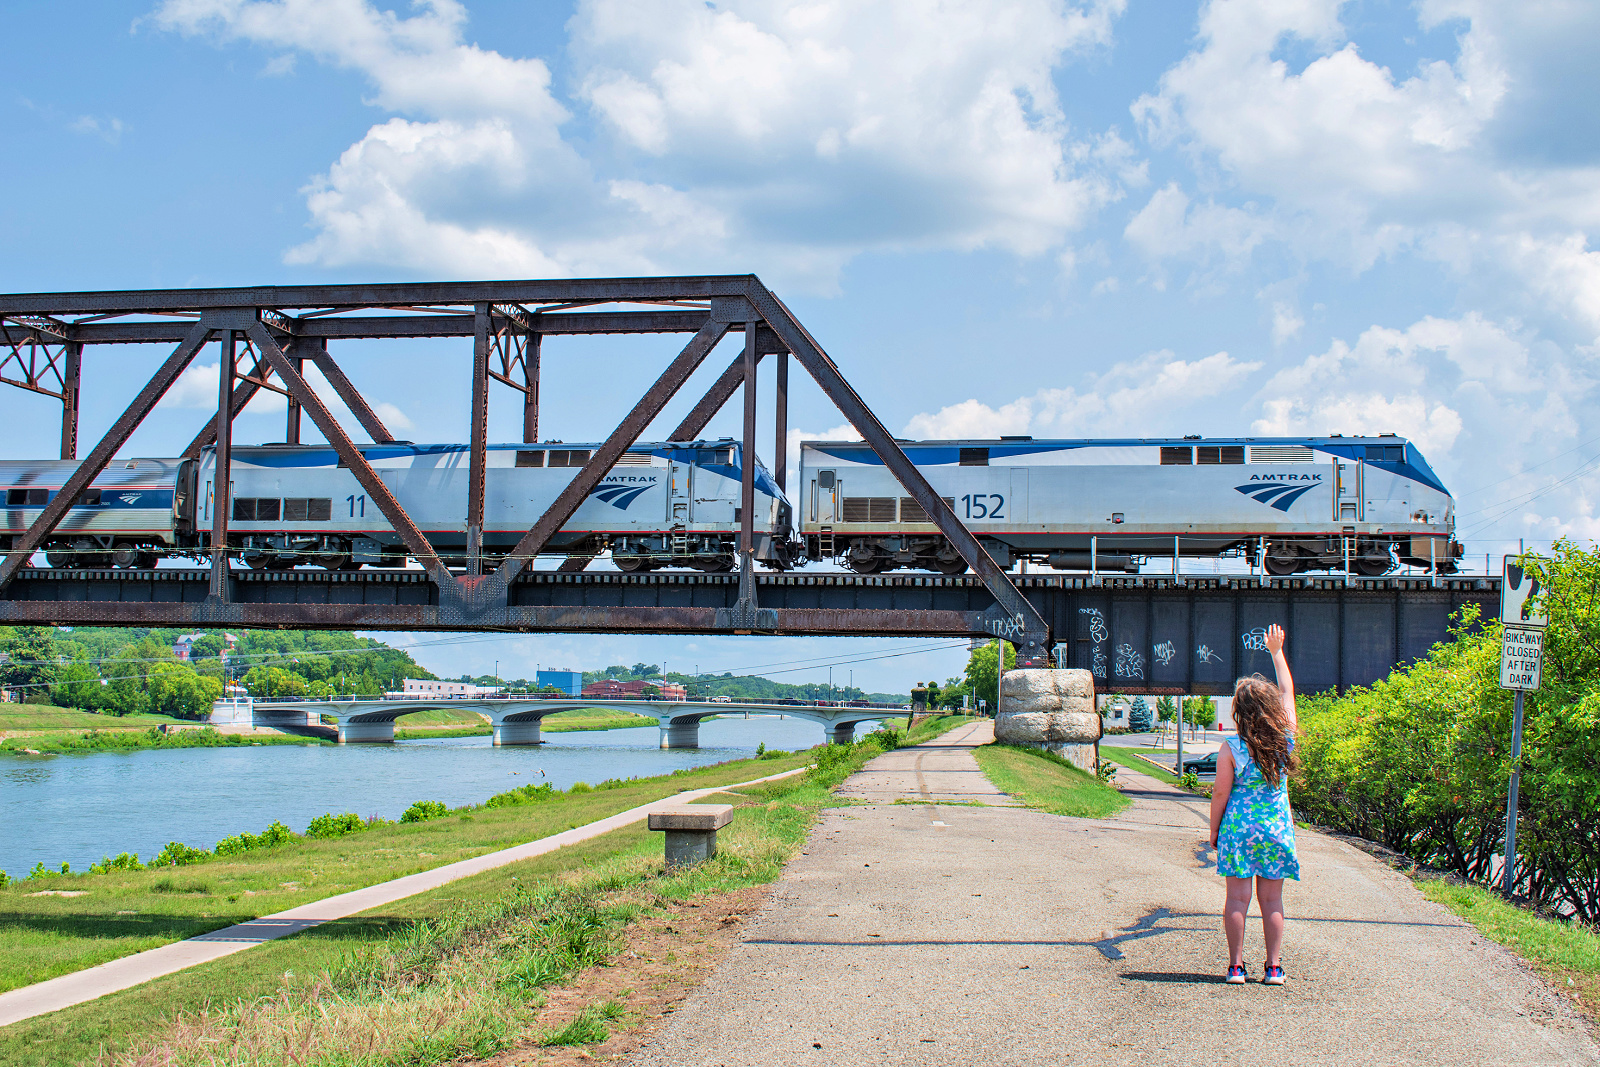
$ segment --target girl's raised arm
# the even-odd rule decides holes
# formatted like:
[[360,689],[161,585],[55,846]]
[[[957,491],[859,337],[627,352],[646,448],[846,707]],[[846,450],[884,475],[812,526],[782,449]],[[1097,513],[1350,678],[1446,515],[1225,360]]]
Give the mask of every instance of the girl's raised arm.
[[1281,626],[1274,624],[1267,628],[1265,644],[1272,657],[1276,676],[1276,680],[1281,696],[1281,701],[1288,718],[1291,731],[1298,729],[1292,675],[1283,652],[1285,633]]

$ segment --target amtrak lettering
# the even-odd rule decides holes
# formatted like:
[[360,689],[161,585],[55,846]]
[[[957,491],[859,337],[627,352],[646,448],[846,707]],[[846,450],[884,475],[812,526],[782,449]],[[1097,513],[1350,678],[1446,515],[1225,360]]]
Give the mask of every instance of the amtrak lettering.
[[656,484],[657,476],[634,476],[610,475],[606,480],[590,491],[589,495],[608,503],[620,510],[626,510],[643,494]]
[[1277,474],[1273,475],[1252,475],[1249,483],[1234,487],[1237,491],[1284,513],[1301,497],[1319,485],[1322,476],[1318,474]]

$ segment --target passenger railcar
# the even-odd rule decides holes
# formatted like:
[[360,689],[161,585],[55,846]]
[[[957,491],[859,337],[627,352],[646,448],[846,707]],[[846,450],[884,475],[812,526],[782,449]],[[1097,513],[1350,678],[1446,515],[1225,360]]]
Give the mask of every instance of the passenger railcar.
[[[1064,440],[1003,439],[902,443],[907,455],[1004,568],[1024,559],[1064,570],[1135,570],[1151,557],[1249,556],[1274,574],[1349,567],[1360,574],[1381,575],[1400,562],[1452,572],[1462,549],[1454,541],[1453,499],[1414,444],[1390,434],[1376,437]],[[867,445],[810,440],[801,444],[799,527],[809,559],[837,558],[861,574],[903,567],[960,574],[967,565]]]
[[[709,442],[638,444],[624,454],[546,547],[546,553],[591,556],[607,549],[625,572],[681,565],[715,572],[731,569],[740,523],[741,445],[722,439]],[[408,549],[329,446],[237,446],[232,452],[229,550],[253,567],[404,565]],[[208,553],[216,496],[214,451],[207,449],[196,460],[117,460],[101,474],[44,547],[51,566],[149,566],[159,557]],[[513,547],[589,460],[598,444],[490,444],[487,453],[483,549],[490,558]],[[441,556],[451,563],[464,559],[466,499],[470,457],[468,445],[365,445],[361,451]],[[77,466],[68,461],[0,464],[0,477],[6,478],[7,537],[25,530]],[[771,566],[789,567],[797,553],[788,503],[759,460],[756,474],[755,557]]]

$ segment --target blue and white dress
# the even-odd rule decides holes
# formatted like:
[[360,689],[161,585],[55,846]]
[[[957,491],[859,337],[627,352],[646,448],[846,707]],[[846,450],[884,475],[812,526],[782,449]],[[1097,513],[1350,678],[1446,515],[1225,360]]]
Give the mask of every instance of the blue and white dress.
[[1219,875],[1238,878],[1300,879],[1292,815],[1287,790],[1287,774],[1281,775],[1276,786],[1269,785],[1241,738],[1231,737],[1226,739],[1235,767],[1233,784],[1218,834],[1217,867]]

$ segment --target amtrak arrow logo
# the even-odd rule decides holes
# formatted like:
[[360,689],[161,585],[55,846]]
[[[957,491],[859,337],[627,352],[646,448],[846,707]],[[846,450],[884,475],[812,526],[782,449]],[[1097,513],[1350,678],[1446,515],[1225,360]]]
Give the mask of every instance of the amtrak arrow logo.
[[1269,505],[1275,509],[1285,513],[1298,499],[1317,486],[1316,482],[1300,485],[1277,482],[1256,482],[1235,487],[1237,491]]
[[136,493],[125,493],[119,495],[119,499],[126,504],[131,505],[135,503],[141,498],[142,494]]
[[653,486],[654,482],[642,485],[634,485],[611,483],[604,483],[591,490],[589,495],[604,501],[621,510],[627,510],[636,499]]

